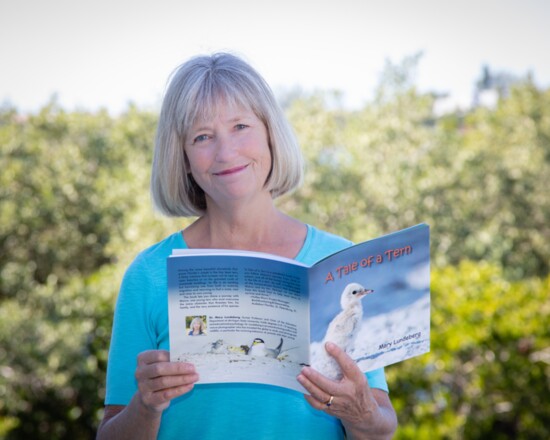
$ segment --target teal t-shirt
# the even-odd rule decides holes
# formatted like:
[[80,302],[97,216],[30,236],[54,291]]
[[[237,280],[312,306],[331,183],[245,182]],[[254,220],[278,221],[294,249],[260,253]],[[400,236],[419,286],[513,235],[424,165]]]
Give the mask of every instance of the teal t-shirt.
[[[175,439],[264,439],[305,440],[344,439],[344,431],[339,421],[323,412],[313,409],[299,392],[267,385],[235,383],[196,385],[191,392],[172,401],[168,409],[164,411],[158,438],[162,440]],[[137,390],[137,383],[134,377],[138,354],[146,350],[157,349],[169,350],[166,260],[174,248],[188,248],[180,231],[140,253],[128,268],[124,276],[116,305],[107,373],[106,405],[127,405]],[[322,231],[308,225],[306,240],[295,260],[310,265],[326,256],[351,245],[350,241]],[[371,387],[388,391],[383,368],[365,374]]]

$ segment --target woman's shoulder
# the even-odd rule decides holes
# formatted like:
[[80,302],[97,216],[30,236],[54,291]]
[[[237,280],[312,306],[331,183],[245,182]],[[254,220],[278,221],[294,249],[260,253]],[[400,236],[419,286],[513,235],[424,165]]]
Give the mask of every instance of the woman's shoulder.
[[127,267],[122,278],[119,294],[118,303],[127,305],[130,304],[129,308],[136,311],[142,307],[154,307],[155,309],[159,306],[153,304],[160,295],[165,295],[167,287],[166,274],[166,261],[174,248],[181,248],[184,244],[179,232],[171,235],[139,252]]
[[353,244],[350,240],[330,232],[324,231],[311,225],[307,225],[308,229],[306,241],[297,259],[306,264],[312,264],[329,255],[343,249],[347,248]]
[[128,269],[130,271],[140,271],[146,268],[150,271],[159,268],[164,271],[166,267],[166,260],[172,253],[174,249],[187,247],[182,237],[181,230],[168,236],[156,243],[140,251],[131,263]]
[[322,230],[308,224],[308,229],[312,236],[312,240],[319,244],[324,244],[332,246],[339,248],[343,248],[351,246],[354,243],[348,239],[330,232]]

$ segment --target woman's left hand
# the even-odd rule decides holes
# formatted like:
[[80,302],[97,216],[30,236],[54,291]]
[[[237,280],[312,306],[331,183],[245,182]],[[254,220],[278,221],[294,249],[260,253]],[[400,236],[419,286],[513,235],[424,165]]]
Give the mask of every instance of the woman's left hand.
[[339,380],[332,380],[310,367],[305,367],[297,378],[298,382],[310,393],[304,397],[314,408],[324,411],[341,420],[350,438],[391,438],[397,424],[395,413],[388,396],[383,390],[371,389],[364,373],[358,368],[356,364],[344,351],[334,344],[328,343],[325,347],[327,351],[338,363],[342,371],[343,377]]

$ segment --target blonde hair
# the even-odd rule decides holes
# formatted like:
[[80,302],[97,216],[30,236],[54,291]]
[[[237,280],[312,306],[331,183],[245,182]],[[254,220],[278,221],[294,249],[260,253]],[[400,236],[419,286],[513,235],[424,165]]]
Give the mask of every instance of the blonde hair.
[[206,325],[202,319],[203,318],[198,317],[194,317],[190,324],[190,330],[193,332],[195,323],[199,323],[200,325],[200,331],[201,333],[205,331],[206,329]]
[[163,102],[157,129],[151,179],[151,190],[154,206],[162,213],[168,216],[183,217],[202,215],[206,212],[206,198],[203,190],[199,187],[190,174],[184,150],[184,145],[189,131],[197,120],[207,119],[213,115],[218,104],[222,102],[251,109],[266,127],[272,159],[272,167],[265,184],[274,199],[293,190],[301,183],[303,176],[303,159],[296,139],[290,126],[267,83],[249,64],[234,55],[226,53],[217,53],[210,56],[200,56],[192,58],[177,68],[171,77]]

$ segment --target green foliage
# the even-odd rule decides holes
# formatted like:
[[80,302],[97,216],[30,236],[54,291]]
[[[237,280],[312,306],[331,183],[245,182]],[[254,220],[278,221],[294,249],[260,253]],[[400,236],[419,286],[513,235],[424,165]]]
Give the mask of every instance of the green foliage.
[[[477,108],[469,114],[434,115],[435,96],[416,91],[413,78],[418,55],[396,66],[389,64],[373,101],[357,112],[338,107],[339,93],[294,96],[285,107],[302,145],[307,163],[306,184],[298,191],[277,201],[285,211],[317,226],[359,241],[423,221],[431,224],[433,263],[432,353],[387,369],[392,395],[401,423],[397,438],[546,438],[550,435],[548,326],[550,279],[550,191],[550,90],[540,90],[528,80],[518,83],[506,99],[501,99],[495,109]],[[152,213],[148,187],[156,115],[131,107],[116,118],[105,112],[65,112],[53,100],[38,113],[26,116],[11,108],[0,109],[0,395],[0,439],[91,439],[101,418],[106,362],[113,307],[123,270],[137,251],[185,225],[187,221],[161,219]]]
[[388,83],[381,83],[375,102],[354,113],[328,106],[322,94],[296,100],[287,110],[306,154],[308,169],[304,187],[282,205],[289,211],[300,218],[359,241],[421,222],[428,222],[432,227],[434,261],[439,265],[456,264],[464,259],[493,261],[505,267],[507,276],[518,278],[548,274],[550,266],[550,193],[547,189],[550,176],[550,90],[539,90],[528,80],[517,85],[507,99],[501,99],[496,110],[480,108],[465,116],[456,114],[438,118],[433,111],[435,100],[434,95],[418,93],[403,76],[403,66],[397,66],[394,74],[387,73]]
[[542,323],[550,322],[550,277],[514,282],[506,281],[501,270],[497,266],[476,262],[463,262],[457,267],[448,267],[432,271],[432,341],[430,354],[386,368],[393,401],[400,418],[399,439],[466,439],[543,439],[548,438],[550,422],[550,402],[547,397],[550,392],[550,328]]
[[2,296],[11,298],[28,293],[37,284],[44,284],[50,279],[63,281],[75,274],[88,275],[115,257],[106,247],[112,235],[121,235],[119,227],[125,212],[132,207],[132,199],[124,196],[119,188],[110,188],[110,183],[116,180],[123,181],[128,159],[117,149],[113,148],[109,136],[113,127],[113,121],[105,112],[95,115],[67,114],[52,103],[27,120],[14,116],[11,125],[2,127],[2,153],[0,165],[3,171],[0,180],[2,206],[0,212],[0,241],[3,251],[0,257]]
[[548,244],[550,237],[550,200],[548,186],[550,177],[550,89],[542,92],[529,82],[513,89],[510,98],[501,101],[495,111],[480,110],[469,115],[466,121],[462,148],[469,156],[463,167],[471,172],[466,174],[467,182],[460,185],[464,193],[469,189],[477,198],[477,211],[474,215],[480,220],[470,225],[463,250],[474,258],[484,258],[495,261],[499,261],[517,277],[548,273],[550,266],[550,250]]
[[0,327],[2,374],[0,381],[3,399],[0,409],[2,415],[16,421],[5,438],[22,438],[45,439],[61,438],[82,439],[94,437],[104,394],[102,375],[106,372],[107,348],[112,321],[112,308],[114,289],[121,275],[120,271],[107,266],[85,280],[75,276],[63,286],[51,282],[36,287],[24,301],[14,298],[4,300],[0,312]]
[[405,73],[415,59],[405,60],[402,66],[388,66],[373,103],[356,112],[343,111],[337,108],[328,108],[322,96],[315,96],[296,101],[289,109],[289,117],[296,130],[305,153],[308,166],[305,185],[295,196],[296,204],[287,207],[297,216],[331,231],[335,231],[356,241],[364,240],[376,235],[426,220],[425,212],[418,213],[418,183],[429,171],[430,159],[436,152],[437,133],[433,128],[432,108],[435,100],[431,95],[420,95],[409,83]]
[[147,191],[152,142],[156,118],[131,107],[127,113],[115,119],[105,113],[67,113],[52,102],[35,115],[23,116],[11,108],[0,112],[0,169],[0,348],[0,389],[3,397],[0,402],[0,438],[71,439],[92,438],[101,415],[104,376],[114,301],[121,277],[121,271],[136,252],[174,229],[175,225],[155,219],[152,213]]

